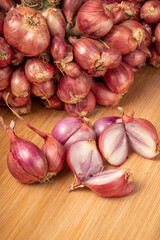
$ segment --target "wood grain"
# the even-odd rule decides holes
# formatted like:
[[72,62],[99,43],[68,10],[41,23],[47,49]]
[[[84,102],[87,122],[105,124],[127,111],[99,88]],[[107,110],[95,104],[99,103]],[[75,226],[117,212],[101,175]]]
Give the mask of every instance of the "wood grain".
[[[34,184],[30,185],[22,184],[13,178],[10,174],[7,168],[6,161],[7,153],[9,149],[9,137],[0,125],[0,220],[0,239],[3,240],[69,240],[132,240],[160,240],[160,162],[158,157],[154,160],[148,160],[141,157],[132,152],[129,158],[120,168],[129,168],[132,172],[136,187],[135,193],[124,198],[110,199],[101,198],[86,188],[82,189],[78,189],[70,193],[66,192],[73,179],[73,175],[66,165],[63,172],[58,175],[52,183],[44,184]],[[143,68],[135,75],[135,79],[127,94],[125,94],[118,105],[124,108],[126,113],[130,114],[135,110],[135,116],[145,118],[151,121],[155,126],[160,136],[160,70],[148,66]],[[31,114],[25,116],[26,120],[39,129],[50,132],[56,122],[67,115],[64,111],[56,111],[45,109],[39,101],[34,101]],[[21,122],[6,108],[0,108],[0,113],[8,125],[12,119],[16,122],[16,134],[41,146],[43,142],[34,132],[30,130]],[[101,117],[113,115],[120,115],[118,108],[114,108],[97,106],[93,113],[88,117],[92,123]],[[106,164],[106,169],[111,167]]]

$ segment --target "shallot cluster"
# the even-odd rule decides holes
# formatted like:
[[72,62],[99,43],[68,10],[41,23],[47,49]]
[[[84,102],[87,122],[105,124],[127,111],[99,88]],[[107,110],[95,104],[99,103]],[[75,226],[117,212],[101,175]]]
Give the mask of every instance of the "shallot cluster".
[[[133,113],[130,117],[122,112],[122,116],[114,116],[104,117],[98,120],[92,125],[87,118],[82,119],[75,117],[67,117],[58,121],[53,128],[51,133],[44,133],[32,126],[13,109],[6,101],[8,107],[23,123],[37,134],[44,139],[44,143],[41,149],[31,142],[20,138],[15,134],[14,128],[15,124],[12,120],[10,127],[5,124],[3,119],[0,115],[0,121],[4,128],[8,132],[10,139],[10,149],[7,158],[7,163],[10,173],[18,180],[24,183],[43,182],[49,181],[56,175],[64,169],[66,160],[74,175],[74,180],[69,189],[69,191],[82,187],[87,187],[97,194],[103,197],[121,197],[129,195],[135,191],[134,181],[130,179],[131,171],[127,169],[123,169],[115,168],[121,165],[126,161],[129,156],[129,149],[130,147],[139,155],[144,158],[153,159],[160,153],[160,140],[156,129],[150,121],[140,118],[135,118]],[[105,160],[114,167],[110,169],[104,170],[104,165],[103,160]]]
[[127,93],[134,80],[134,73],[147,63],[157,68],[160,68],[160,0],[154,0],[145,1],[141,0],[134,1],[108,0],[43,0],[39,1],[35,0],[0,0],[0,89],[1,93],[0,106],[7,106],[6,101],[6,95],[9,94],[8,103],[15,111],[22,115],[30,112],[34,98],[41,99],[45,107],[58,110],[63,109],[71,116],[76,117],[84,117],[92,113],[98,103],[103,106],[114,106],[118,104],[124,94]]

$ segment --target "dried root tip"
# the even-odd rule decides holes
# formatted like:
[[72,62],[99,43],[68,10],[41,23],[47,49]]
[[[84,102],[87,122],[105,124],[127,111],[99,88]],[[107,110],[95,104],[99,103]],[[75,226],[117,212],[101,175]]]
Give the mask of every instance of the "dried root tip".
[[82,184],[81,183],[81,182],[77,180],[76,180],[68,187],[67,191],[70,192],[78,188],[81,188],[86,187]]
[[53,182],[53,179],[55,175],[56,177],[56,173],[52,173],[48,172],[46,176],[42,179],[41,179],[37,182],[42,183]]

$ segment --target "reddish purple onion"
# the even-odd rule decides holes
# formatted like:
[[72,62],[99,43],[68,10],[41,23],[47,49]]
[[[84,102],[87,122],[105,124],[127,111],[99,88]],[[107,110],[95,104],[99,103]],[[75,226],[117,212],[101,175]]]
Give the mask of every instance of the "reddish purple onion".
[[49,98],[44,100],[43,103],[44,104],[46,108],[51,108],[56,110],[60,110],[64,108],[64,102],[60,100],[60,99],[57,95],[57,94],[52,95],[54,96],[49,97]]
[[0,37],[0,67],[4,67],[8,66],[11,62],[13,58],[14,54],[12,47],[9,45],[3,37]]
[[97,140],[105,128],[112,124],[117,122],[118,118],[119,119],[121,118],[117,116],[108,116],[110,117],[105,117],[98,119],[95,123],[94,121],[93,127],[96,133],[97,138]]
[[87,122],[79,119],[75,117],[66,117],[59,121],[54,127],[51,134],[60,142],[63,144],[66,150],[75,142],[84,140],[91,139],[95,140],[96,139],[96,135],[95,132],[91,126],[90,123]]
[[60,60],[64,58],[66,53],[66,44],[64,40],[64,39],[59,36],[55,36],[52,41],[51,46],[51,54],[53,58],[53,60]]
[[0,68],[0,91],[1,91],[8,87],[9,85],[10,77],[13,71],[12,70],[10,66],[6,66],[8,67]]

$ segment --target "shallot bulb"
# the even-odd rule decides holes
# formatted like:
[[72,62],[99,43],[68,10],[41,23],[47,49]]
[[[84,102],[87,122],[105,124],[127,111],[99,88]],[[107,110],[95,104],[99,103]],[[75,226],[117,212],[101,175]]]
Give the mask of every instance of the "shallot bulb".
[[153,124],[149,121],[145,119],[137,118],[132,117],[134,116],[128,116],[124,114],[123,113],[122,119],[126,132],[127,135],[132,148],[137,154],[145,158],[151,159],[155,157],[159,154],[160,150],[160,140],[158,136],[157,131]]
[[41,12],[42,16],[46,19],[49,30],[52,37],[56,36],[57,35],[61,37],[62,38],[66,37],[65,36],[66,22],[64,17],[60,9],[55,8],[51,7],[49,7],[47,8]]
[[32,99],[30,98],[26,105],[18,107],[12,107],[13,111],[17,113],[18,115],[22,115],[29,114],[31,111],[32,103]]
[[73,44],[74,48],[74,56],[76,61],[79,65],[81,67],[85,70],[92,76],[99,77],[99,76],[103,76],[107,70],[107,68],[110,68],[115,67],[119,65],[121,61],[121,54],[118,50],[114,49],[108,49],[105,45],[101,46],[102,43],[97,40],[89,39],[91,38],[86,38],[76,39],[72,37],[69,37],[69,41]]
[[59,65],[58,63],[57,65],[61,71],[62,72],[69,76],[70,77],[74,78],[79,77],[82,71],[78,64],[74,62],[72,62],[66,63],[62,61]]
[[115,116],[108,116],[110,117],[105,117],[98,119],[95,123],[94,121],[93,127],[96,133],[97,138],[97,140],[105,128],[112,124],[117,122],[120,118],[121,117]]
[[44,143],[42,147],[42,151],[47,161],[47,166],[48,166],[47,170],[48,170],[47,176],[48,180],[53,176],[59,173],[64,168],[65,164],[65,151],[63,145],[50,134],[46,133],[44,133],[34,127],[27,122],[20,116],[11,108],[9,107],[13,114],[17,116],[25,125],[31,129],[41,137],[44,139]]
[[64,108],[64,102],[60,100],[56,93],[54,95],[44,100],[43,103],[44,104],[46,108],[51,108],[56,110],[60,110]]
[[52,41],[51,46],[51,54],[53,58],[53,60],[60,60],[64,58],[66,53],[66,44],[64,39],[59,36],[55,36]]
[[83,4],[83,0],[62,0],[61,3],[61,8],[66,18],[68,23],[72,24],[72,22],[73,18],[78,11],[82,4]]
[[16,96],[11,92],[9,88],[8,88],[4,90],[3,96],[3,100],[11,106],[14,107],[20,107],[25,105],[29,103],[27,102],[29,102],[31,97],[30,98],[30,94],[25,97]]
[[151,54],[147,59],[148,63],[157,68],[159,68],[160,66],[160,55],[155,47],[156,46],[151,46],[149,49]]
[[54,127],[51,134],[60,142],[63,144],[66,150],[74,143],[78,141],[81,141],[91,139],[96,140],[96,136],[95,132],[90,123],[83,120],[79,119],[76,117],[66,117],[59,121]]
[[66,75],[62,77],[60,81],[58,83],[58,89],[57,93],[60,99],[64,102],[74,104],[81,101],[89,92],[91,88],[92,80],[92,79],[87,73],[83,72],[81,72],[81,73],[77,78],[73,78]]
[[53,77],[54,73],[54,69],[52,65],[50,63],[46,63],[41,60],[38,58],[30,58],[32,59],[28,59],[25,64],[25,74],[28,80],[32,83],[39,84],[45,82],[49,80]]
[[96,100],[94,95],[92,91],[90,91],[87,95],[82,101],[75,104],[71,104],[65,103],[64,108],[67,113],[71,116],[78,117],[85,117],[94,110],[94,109],[96,105]]
[[116,93],[122,93],[120,94],[127,92],[134,79],[134,74],[130,66],[127,64],[123,62],[116,68],[112,69],[108,69],[104,77],[105,82],[110,89],[111,90]]
[[93,82],[92,86],[91,88],[95,96],[96,100],[97,103],[103,106],[115,106],[120,101],[121,97],[121,95],[112,91],[102,82]]
[[40,54],[45,50],[46,50],[49,45],[50,41],[50,36],[48,28],[46,21],[41,14],[34,9],[32,8],[22,6],[18,6],[10,11],[8,13],[4,20],[4,35],[7,41],[10,45],[14,47],[25,56],[36,56]]
[[10,66],[6,66],[8,67],[0,68],[0,91],[1,91],[5,89],[9,86],[10,78],[11,75],[13,71],[12,70]]
[[47,174],[47,161],[44,155],[40,149],[37,146],[31,142],[20,138],[14,133],[14,124],[12,121],[10,127],[7,127],[4,122],[2,118],[3,117],[0,117],[0,121],[8,133],[10,138],[10,149],[7,156],[7,162],[8,168],[13,177],[20,181],[24,183],[29,183],[40,182],[44,180],[46,178]]
[[76,24],[74,28],[70,30],[69,34],[72,35],[77,35],[77,33],[79,33],[83,35],[87,35],[88,37],[95,38],[100,38],[106,35],[111,29],[113,25],[113,18],[111,13],[107,10],[105,8],[101,2],[102,1],[89,0],[81,6],[76,17]]
[[146,1],[141,8],[140,13],[141,18],[145,20],[146,22],[151,23],[158,23],[160,20],[160,1],[156,0],[152,0],[154,1]]
[[50,80],[49,80],[40,84],[32,84],[31,91],[35,96],[40,97],[43,99],[48,98],[53,95],[55,94],[56,90],[56,82],[52,79]]
[[108,198],[119,197],[123,197],[132,194],[135,190],[135,186],[133,181],[129,179],[131,174],[130,170],[112,169],[110,169],[96,174],[86,180],[83,181],[82,186],[86,186],[98,195],[102,197]]
[[105,129],[100,135],[98,143],[99,149],[103,157],[111,164],[115,166],[118,166],[125,162],[128,157],[129,144],[128,141],[127,135],[125,129],[125,127],[123,123],[114,123],[105,128]]
[[85,141],[80,141],[73,144],[72,145],[67,152],[67,162],[70,168],[74,174],[75,180],[71,186],[71,190],[72,190],[86,180],[95,174],[103,170],[103,162],[100,154],[97,148],[96,143],[94,140],[87,140]]
[[0,67],[5,67],[9,65],[11,63],[14,53],[12,48],[6,41],[3,37],[0,37]]
[[11,91],[15,96],[20,97],[27,97],[29,94],[30,96],[31,84],[26,77],[24,71],[23,67],[18,67],[20,68],[17,68],[14,72],[11,77],[10,84]]
[[160,42],[160,23],[158,23],[155,29],[155,34],[156,40]]
[[126,54],[130,52],[130,51],[134,51],[137,47],[137,43],[135,39],[132,36],[131,31],[127,28],[123,26],[119,25],[114,25],[110,32],[103,37],[103,40],[109,47],[117,49],[123,54]]
[[142,25],[145,32],[145,40],[143,41],[146,46],[148,47],[152,45],[152,40],[154,33],[154,29],[153,24],[149,23],[145,21],[141,21],[141,25]]
[[133,67],[138,67],[139,65],[139,67],[145,63],[147,55],[146,57],[146,55],[143,51],[136,49],[136,50],[127,54],[123,55],[123,61],[127,63],[128,64]]

